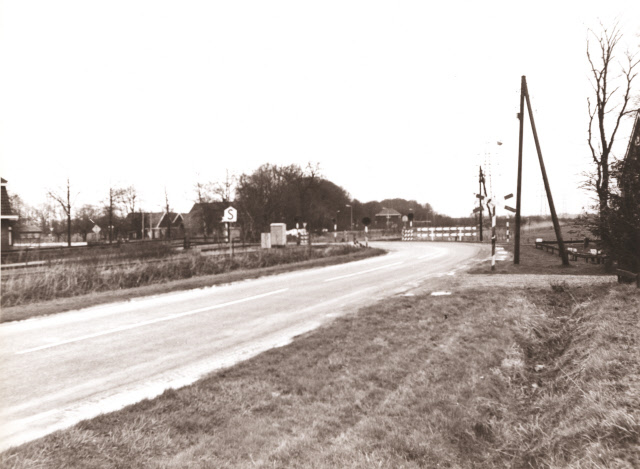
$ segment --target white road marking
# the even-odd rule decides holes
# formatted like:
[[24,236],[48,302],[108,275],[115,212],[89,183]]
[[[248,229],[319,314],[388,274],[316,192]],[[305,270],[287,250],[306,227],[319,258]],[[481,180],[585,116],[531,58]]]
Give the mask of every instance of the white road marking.
[[421,260],[426,259],[437,258],[442,257],[447,254],[445,253],[447,252],[440,252],[433,255],[434,254],[429,254],[418,257],[417,259]]
[[16,355],[20,355],[81,341],[118,332],[132,329],[152,324],[179,318],[238,304],[281,293],[288,290],[288,288],[278,290],[274,291],[241,299],[228,302],[212,306],[209,306],[185,312],[173,314],[158,318],[118,327],[116,328],[54,343],[40,346],[16,352]]
[[367,270],[335,277],[324,280],[324,282],[329,282],[337,280],[351,277],[383,269],[398,265],[403,264],[403,262],[397,262],[395,263],[386,265]]

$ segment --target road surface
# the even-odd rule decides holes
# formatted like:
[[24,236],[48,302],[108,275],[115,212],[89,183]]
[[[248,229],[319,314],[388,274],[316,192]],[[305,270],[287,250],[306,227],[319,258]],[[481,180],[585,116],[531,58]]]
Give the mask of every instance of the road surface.
[[0,325],[0,451],[72,425],[79,421],[159,394],[168,388],[186,385],[214,370],[233,364],[270,348],[288,343],[293,337],[316,327],[332,318],[384,298],[411,290],[431,278],[448,274],[487,254],[485,246],[457,243],[398,243],[375,243],[390,252],[386,255],[346,264],[293,272],[221,286],[157,296]]

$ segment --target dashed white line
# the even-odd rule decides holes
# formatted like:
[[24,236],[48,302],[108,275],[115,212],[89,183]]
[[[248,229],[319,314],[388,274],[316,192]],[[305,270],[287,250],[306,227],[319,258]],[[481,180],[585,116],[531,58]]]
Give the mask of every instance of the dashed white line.
[[405,263],[402,261],[398,262],[362,271],[354,273],[342,275],[341,276],[330,278],[323,281],[325,282],[329,282],[337,280],[351,277],[383,269],[391,267]]
[[443,252],[439,252],[441,253],[436,253],[435,255],[430,253],[419,257],[417,259],[419,260],[437,258],[442,257],[447,254]]
[[82,336],[54,343],[31,348],[16,352],[16,355],[20,355],[81,341],[110,334],[140,327],[161,322],[196,314],[246,302],[265,297],[281,293],[288,290],[288,288],[278,290],[253,296],[216,305],[196,309],[149,320],[123,326],[108,330]]

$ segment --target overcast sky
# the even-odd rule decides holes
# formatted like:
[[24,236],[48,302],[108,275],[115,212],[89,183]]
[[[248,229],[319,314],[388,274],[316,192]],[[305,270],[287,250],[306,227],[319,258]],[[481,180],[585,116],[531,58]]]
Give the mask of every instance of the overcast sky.
[[[173,206],[182,212],[191,209],[195,181],[221,181],[227,169],[232,173],[251,172],[264,163],[282,164],[318,162],[323,175],[362,201],[398,197],[428,202],[440,213],[465,216],[473,209],[479,163],[490,170],[493,189],[499,195],[515,191],[520,77],[526,74],[545,161],[558,212],[579,212],[589,199],[578,188],[590,161],[586,139],[587,119],[586,98],[590,93],[585,48],[588,28],[611,23],[617,18],[630,46],[640,45],[640,1],[493,2],[361,1],[177,1],[5,0],[0,2],[0,151],[2,176],[9,181],[9,190],[34,205],[44,200],[46,189],[61,187],[69,176],[77,205],[105,200],[110,185],[136,185],[148,210],[161,211],[166,186]],[[530,214],[546,213],[540,201],[543,189],[533,142],[526,127],[523,211]],[[623,157],[630,129],[623,127],[615,152]]]

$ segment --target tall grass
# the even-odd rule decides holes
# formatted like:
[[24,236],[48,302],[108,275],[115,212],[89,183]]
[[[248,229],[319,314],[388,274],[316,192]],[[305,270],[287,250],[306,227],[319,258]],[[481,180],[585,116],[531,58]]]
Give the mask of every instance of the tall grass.
[[608,287],[595,290],[512,289],[467,291],[439,297],[421,296],[390,299],[337,320],[330,325],[185,388],[167,391],[161,396],[88,421],[0,455],[0,466],[9,468],[106,467],[191,469],[217,467],[369,468],[373,467],[528,468],[640,468],[640,329],[640,294],[632,287]]
[[7,274],[2,276],[2,290],[1,305],[5,307],[74,296],[89,293],[124,289],[181,279],[207,275],[219,274],[241,269],[252,269],[327,257],[344,255],[357,251],[354,246],[339,245],[320,248],[294,248],[265,250],[233,255],[205,256],[196,251],[179,256],[169,256],[168,251],[161,249],[156,252],[150,249],[144,252],[136,251],[136,255],[124,265],[113,265],[113,259],[88,259],[82,262],[54,265],[42,271],[27,275],[17,275]]

